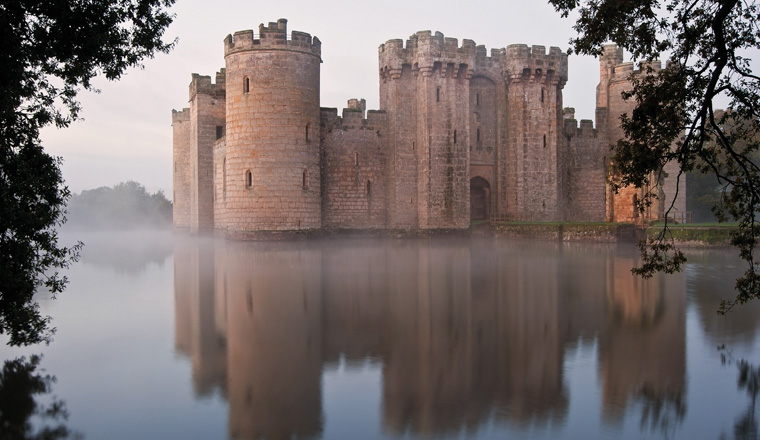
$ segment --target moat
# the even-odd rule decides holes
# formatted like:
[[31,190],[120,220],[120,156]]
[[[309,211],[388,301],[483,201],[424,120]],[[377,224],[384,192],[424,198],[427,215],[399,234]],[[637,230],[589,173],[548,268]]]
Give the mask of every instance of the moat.
[[689,249],[686,272],[641,281],[630,274],[637,257],[634,245],[462,237],[449,239],[337,238],[274,242],[241,242],[174,236],[168,232],[139,237],[135,235],[83,234],[87,244],[82,261],[69,270],[70,288],[55,301],[41,299],[42,312],[52,315],[58,332],[48,347],[2,348],[2,360],[42,352],[41,367],[57,378],[52,391],[71,414],[65,425],[89,439],[234,439],[548,438],[552,439],[741,438],[757,427],[751,393],[737,383],[741,366],[750,377],[760,376],[759,303],[747,304],[725,318],[715,314],[720,296],[728,296],[743,267],[732,249]]

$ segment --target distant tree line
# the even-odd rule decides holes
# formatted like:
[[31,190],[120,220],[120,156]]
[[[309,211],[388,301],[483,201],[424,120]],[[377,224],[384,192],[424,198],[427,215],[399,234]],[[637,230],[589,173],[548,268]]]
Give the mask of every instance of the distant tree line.
[[686,172],[686,199],[687,211],[692,211],[692,221],[701,223],[710,222],[718,222],[712,210],[713,206],[720,203],[723,186],[717,180],[714,175],[704,174],[697,171]]
[[128,181],[109,187],[102,187],[90,190],[85,190],[78,194],[72,195],[68,203],[67,226],[78,229],[118,229],[159,228],[170,227],[172,223],[172,203],[165,196],[161,189],[151,195],[141,183],[133,181]]
[[[736,202],[732,194],[735,185],[743,183],[740,172],[736,170],[728,177],[717,177],[706,162],[698,162],[696,169],[686,172],[686,198],[687,210],[692,212],[693,222],[715,222],[720,220],[727,221],[736,219],[735,212],[729,208]],[[760,151],[756,148],[760,140],[760,134],[752,126],[752,120],[744,119],[724,121],[720,126],[727,135],[738,137],[734,142],[734,149],[743,155],[753,164],[760,164]],[[728,153],[719,150],[714,140],[710,140],[705,144],[713,157],[725,160]],[[716,116],[723,119],[726,112],[716,109]]]

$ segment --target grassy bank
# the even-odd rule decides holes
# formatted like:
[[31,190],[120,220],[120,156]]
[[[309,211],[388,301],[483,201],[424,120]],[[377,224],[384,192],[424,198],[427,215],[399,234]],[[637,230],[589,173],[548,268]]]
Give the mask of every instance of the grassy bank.
[[[551,222],[500,222],[491,226],[495,237],[526,239],[570,241],[623,242],[636,242],[645,237],[655,237],[661,230],[662,225],[655,224],[645,229],[635,225],[624,223],[607,223],[603,222],[593,223]],[[689,223],[691,224],[669,225],[672,236],[680,246],[723,246],[730,245],[730,234],[738,225],[723,223]],[[486,225],[473,223],[473,228],[481,227]]]
[[[730,245],[730,233],[737,228],[737,224],[733,223],[688,223],[690,224],[669,225],[670,232],[678,245],[695,246],[719,246]],[[662,229],[662,225],[651,225],[646,231],[648,237],[655,237]]]
[[501,222],[493,225],[494,236],[508,238],[571,241],[622,242],[637,241],[641,233],[634,225],[630,224],[598,222],[600,223],[551,222]]

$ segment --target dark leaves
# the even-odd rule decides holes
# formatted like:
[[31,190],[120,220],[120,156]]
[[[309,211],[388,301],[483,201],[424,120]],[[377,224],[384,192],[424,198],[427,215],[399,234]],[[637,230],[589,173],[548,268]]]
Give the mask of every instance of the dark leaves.
[[0,174],[0,334],[9,333],[11,345],[24,345],[50,340],[49,318],[41,316],[32,295],[38,290],[46,290],[54,295],[64,289],[67,279],[56,272],[77,260],[79,245],[67,248],[58,245],[57,227],[65,221],[65,204],[70,194],[64,185],[60,170],[60,161],[44,152],[39,139],[40,128],[50,124],[65,128],[78,117],[80,106],[76,99],[79,89],[91,89],[91,80],[100,73],[109,79],[118,79],[127,68],[140,65],[141,60],[171,49],[175,42],[164,43],[163,34],[173,18],[166,10],[175,0],[54,0],[46,1],[24,0],[0,0],[0,67]]
[[[760,284],[753,254],[760,232],[756,220],[760,205],[760,170],[758,164],[760,140],[760,77],[751,72],[746,53],[756,53],[760,45],[760,9],[755,1],[721,0],[636,0],[590,0],[582,1],[550,0],[557,10],[566,15],[574,9],[580,14],[575,27],[580,36],[570,41],[577,53],[599,55],[605,42],[612,41],[630,52],[636,60],[650,61],[667,52],[670,58],[668,68],[658,71],[650,70],[631,78],[632,86],[622,97],[636,101],[634,110],[620,119],[626,137],[614,146],[615,173],[610,182],[616,190],[631,185],[644,190],[638,207],[647,207],[658,195],[656,189],[665,163],[677,163],[680,175],[694,170],[713,175],[720,194],[711,210],[720,221],[738,221],[739,228],[732,241],[748,265],[747,273],[736,282],[736,299],[723,302],[720,311],[724,312],[737,304],[760,296]],[[677,271],[685,260],[668,239],[666,222],[662,235],[641,245],[643,266],[634,271],[646,277],[655,271]],[[715,102],[729,101],[726,111],[715,109]]]

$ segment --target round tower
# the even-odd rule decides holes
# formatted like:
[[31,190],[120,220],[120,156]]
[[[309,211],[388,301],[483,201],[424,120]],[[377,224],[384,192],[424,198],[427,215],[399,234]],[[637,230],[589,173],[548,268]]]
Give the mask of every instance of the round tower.
[[321,43],[317,38],[301,32],[287,33],[287,20],[281,19],[274,23],[260,25],[258,36],[250,30],[237,32],[225,38],[226,88],[226,151],[224,159],[223,184],[224,221],[228,234],[262,231],[290,231],[321,228],[321,214],[319,156],[320,83]]

